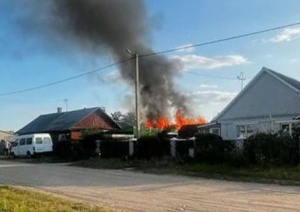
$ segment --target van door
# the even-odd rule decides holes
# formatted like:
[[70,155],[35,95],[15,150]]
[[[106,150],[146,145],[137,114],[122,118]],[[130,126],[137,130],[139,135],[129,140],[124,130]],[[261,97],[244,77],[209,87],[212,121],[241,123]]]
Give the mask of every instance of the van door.
[[35,151],[38,153],[43,152],[43,141],[42,137],[35,137],[34,139],[35,147]]
[[44,146],[44,150],[45,152],[49,152],[53,151],[53,146],[52,141],[50,137],[44,137],[43,140]]
[[33,141],[32,137],[28,137],[30,138],[26,138],[26,149],[25,153],[27,156],[27,152],[31,153],[29,154],[32,155],[34,154],[33,147],[33,143],[32,145]]
[[16,139],[12,144],[12,150],[11,148],[12,153],[16,156],[19,156],[20,155],[19,148],[19,139]]
[[25,138],[21,138],[19,144],[19,154],[22,155],[26,155],[26,139]]

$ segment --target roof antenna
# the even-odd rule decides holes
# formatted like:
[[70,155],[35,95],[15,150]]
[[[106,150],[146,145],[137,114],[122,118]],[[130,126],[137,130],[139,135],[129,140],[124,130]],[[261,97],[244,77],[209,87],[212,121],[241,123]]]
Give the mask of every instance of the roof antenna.
[[244,75],[242,71],[238,77],[237,75],[237,79],[241,82],[241,91],[243,88],[243,81],[247,80],[246,79],[245,77],[244,79]]
[[66,108],[66,113],[68,110],[68,99],[66,97],[64,100]]

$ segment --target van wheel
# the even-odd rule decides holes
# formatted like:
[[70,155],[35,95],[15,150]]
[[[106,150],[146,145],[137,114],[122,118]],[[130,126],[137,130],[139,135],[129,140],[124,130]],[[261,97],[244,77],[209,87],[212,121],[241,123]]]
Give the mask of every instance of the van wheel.
[[28,151],[27,152],[27,156],[30,158],[32,158],[32,154]]
[[11,152],[10,155],[11,158],[15,158],[15,156],[14,152]]

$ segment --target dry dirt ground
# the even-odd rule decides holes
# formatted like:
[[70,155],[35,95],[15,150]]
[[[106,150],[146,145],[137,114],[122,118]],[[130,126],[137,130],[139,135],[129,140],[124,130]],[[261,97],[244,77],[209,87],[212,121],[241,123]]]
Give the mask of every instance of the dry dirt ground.
[[9,160],[0,160],[0,184],[5,184],[29,187],[64,196],[74,199],[94,204],[102,204],[126,211],[198,211],[221,212],[243,211],[244,212],[271,212],[300,211],[300,187],[292,186],[284,186],[250,183],[232,182],[179,176],[146,174],[119,170],[98,170],[67,166],[66,164],[32,164]]

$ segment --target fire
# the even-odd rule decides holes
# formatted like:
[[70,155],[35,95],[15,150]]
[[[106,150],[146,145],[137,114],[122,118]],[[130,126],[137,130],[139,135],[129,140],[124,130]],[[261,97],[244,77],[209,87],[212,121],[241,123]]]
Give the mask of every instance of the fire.
[[178,129],[179,129],[184,125],[203,124],[207,123],[206,122],[206,121],[203,117],[197,118],[192,118],[184,117],[181,110],[177,110],[175,116],[175,122],[177,123],[172,123],[168,118],[163,116],[154,121],[148,120],[144,123],[146,127],[152,129],[150,128],[164,129],[170,126],[175,126],[177,130]]
[[148,128],[152,128],[163,129],[171,125],[171,124],[167,117],[162,117],[164,116],[160,117],[155,121],[147,120],[145,124],[146,127]]

